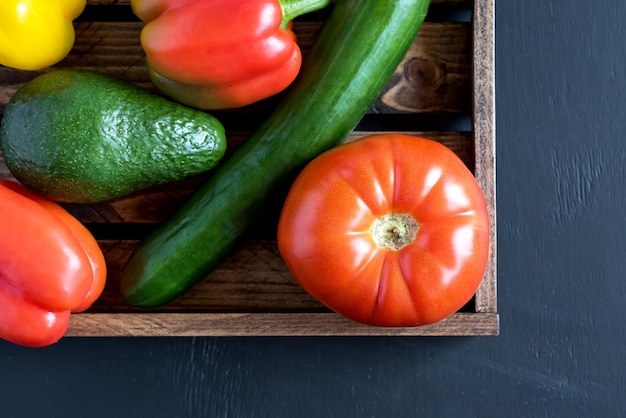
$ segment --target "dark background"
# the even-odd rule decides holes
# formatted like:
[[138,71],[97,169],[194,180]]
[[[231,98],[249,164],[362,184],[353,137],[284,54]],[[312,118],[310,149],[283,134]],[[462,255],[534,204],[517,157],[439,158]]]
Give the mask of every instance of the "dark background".
[[626,328],[623,301],[626,296],[625,218],[626,122],[625,102],[626,82],[626,4],[621,0],[501,0],[496,3],[496,62],[498,201],[498,306],[501,317],[500,337],[448,338],[206,338],[105,339],[67,338],[46,349],[26,349],[0,341],[0,416],[5,418],[40,417],[283,417],[411,417],[626,417]]

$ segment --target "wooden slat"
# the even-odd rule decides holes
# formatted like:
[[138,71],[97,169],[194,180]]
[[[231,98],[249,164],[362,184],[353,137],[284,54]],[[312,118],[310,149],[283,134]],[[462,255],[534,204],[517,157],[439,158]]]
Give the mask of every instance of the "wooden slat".
[[13,177],[6,166],[3,159],[1,155],[0,156],[0,178],[7,178],[12,179]]
[[497,256],[496,206],[495,113],[495,58],[494,39],[495,35],[494,0],[482,0],[477,2],[474,9],[473,62],[473,103],[474,111],[473,126],[475,149],[476,168],[474,173],[486,197],[490,218],[490,252],[487,269],[476,299],[476,311],[481,312],[496,312],[497,286],[496,274]]
[[[411,49],[386,87],[385,92],[372,108],[369,113],[471,113],[471,25],[467,23],[425,23]],[[24,72],[0,66],[0,114],[3,113],[9,99],[21,85],[43,73],[66,68],[92,70],[107,73],[156,92],[149,80],[145,67],[145,56],[139,41],[142,24],[138,22],[78,22],[76,26],[77,38],[73,49],[65,59],[53,67],[34,72]],[[302,22],[295,26],[305,56],[313,41],[321,23]],[[253,106],[252,111],[258,110]]]
[[[90,224],[107,223],[115,224],[124,223],[159,223],[166,219],[189,195],[195,191],[210,173],[173,183],[146,191],[139,192],[112,201],[92,204],[63,204],[69,211],[82,222]],[[474,169],[474,147],[471,133],[461,132],[412,132],[402,131],[402,133],[426,137],[437,140],[452,149],[466,164],[470,169]],[[228,133],[229,152],[235,149],[248,137],[246,133]],[[0,156],[0,178],[14,179],[6,166]],[[366,135],[378,134],[382,132],[361,132],[355,131],[346,140],[350,141]]]
[[[150,311],[155,312],[179,312],[183,311],[202,312],[309,312],[313,311],[320,312],[328,311],[322,305],[307,294],[295,281],[281,258],[275,241],[258,241],[248,240],[242,244],[240,249],[206,278],[173,302]],[[135,240],[107,240],[99,242],[107,261],[108,275],[105,291],[91,308],[90,312],[140,312],[145,310],[124,304],[121,300],[119,289],[120,271],[130,255],[140,242]]]
[[390,80],[379,99],[374,105],[373,111],[377,113],[392,113],[396,112],[417,113],[471,113],[471,73],[471,25],[464,23],[424,23],[416,40]]
[[352,322],[334,313],[296,314],[271,313],[259,314],[240,313],[226,314],[163,313],[99,314],[82,313],[72,316],[66,336],[115,337],[141,336],[146,337],[171,336],[183,337],[188,336],[464,336],[497,335],[499,328],[499,317],[495,314],[478,314],[458,313],[435,324],[413,327],[399,327],[395,328],[367,326]]
[[[68,204],[64,205],[71,213],[84,223],[160,223],[173,212],[211,173],[207,173],[187,180],[174,183],[148,191],[138,193],[112,201],[94,204]],[[470,168],[474,168],[474,151],[471,133],[461,132],[401,132],[408,134],[422,136],[437,140],[452,149]],[[229,138],[229,148],[236,149],[246,138],[245,134],[230,133]],[[381,132],[354,132],[346,140],[350,141],[366,135],[376,134]],[[6,175],[9,170],[5,170]]]

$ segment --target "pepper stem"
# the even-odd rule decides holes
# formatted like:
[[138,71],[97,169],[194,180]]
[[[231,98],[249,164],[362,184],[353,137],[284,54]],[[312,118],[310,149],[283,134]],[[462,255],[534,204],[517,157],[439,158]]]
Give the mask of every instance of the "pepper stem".
[[331,2],[331,0],[278,0],[279,4],[281,5],[283,18],[282,20],[281,27],[286,28],[289,22],[290,22],[297,17],[310,12],[316,11],[328,6]]

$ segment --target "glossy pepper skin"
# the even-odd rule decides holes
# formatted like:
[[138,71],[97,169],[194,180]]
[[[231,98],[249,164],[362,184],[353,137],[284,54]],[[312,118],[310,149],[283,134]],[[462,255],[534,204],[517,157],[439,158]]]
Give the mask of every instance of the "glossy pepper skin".
[[71,313],[85,311],[103,292],[106,279],[105,259],[93,236],[82,224],[58,204],[35,194],[17,183],[7,180],[0,180],[0,233],[3,238],[0,242],[0,338],[21,345],[31,347],[43,347],[57,342],[66,332]]
[[6,66],[21,70],[39,70],[61,61],[69,52],[74,45],[75,37],[73,22],[83,11],[87,0],[1,0],[0,5],[0,65]]
[[242,107],[275,95],[290,85],[300,70],[302,58],[296,37],[287,25],[294,17],[327,6],[331,0],[132,0],[131,4],[135,14],[146,23],[141,34],[141,44],[146,54],[148,72],[153,83],[162,93],[183,104],[205,110]]

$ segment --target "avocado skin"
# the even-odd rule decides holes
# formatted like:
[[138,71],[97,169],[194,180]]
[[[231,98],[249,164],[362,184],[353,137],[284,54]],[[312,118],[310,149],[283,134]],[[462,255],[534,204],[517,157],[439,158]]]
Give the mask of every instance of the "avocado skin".
[[216,118],[204,112],[184,106],[130,83],[105,74],[87,70],[57,70],[39,76],[22,86],[9,101],[0,125],[0,148],[7,166],[16,179],[40,195],[62,202],[83,203],[101,202],[121,197],[150,187],[175,181],[210,170],[222,159],[226,150],[226,139],[224,127]]

